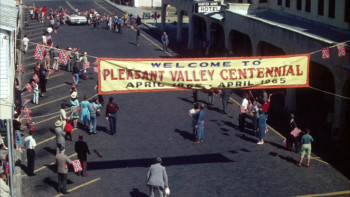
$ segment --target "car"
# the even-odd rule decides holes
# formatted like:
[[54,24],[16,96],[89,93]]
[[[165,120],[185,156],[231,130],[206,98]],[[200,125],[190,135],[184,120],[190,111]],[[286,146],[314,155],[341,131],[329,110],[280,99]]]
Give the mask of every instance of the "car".
[[76,24],[80,25],[80,24],[84,25],[88,23],[87,18],[85,16],[75,15],[68,15],[67,18],[66,22],[69,24]]

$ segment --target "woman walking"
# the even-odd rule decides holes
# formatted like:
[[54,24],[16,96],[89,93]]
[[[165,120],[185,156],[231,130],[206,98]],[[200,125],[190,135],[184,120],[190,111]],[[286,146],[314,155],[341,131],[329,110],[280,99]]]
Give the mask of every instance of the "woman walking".
[[258,134],[259,142],[257,144],[261,145],[264,144],[264,140],[263,139],[265,135],[265,131],[267,127],[266,123],[267,119],[267,115],[261,110],[259,110],[258,127]]
[[98,100],[99,99],[94,98],[89,107],[90,107],[90,133],[96,134],[97,117],[98,116],[100,115],[100,111],[101,105]]
[[303,162],[303,160],[306,154],[307,160],[307,167],[310,167],[310,162],[311,148],[311,144],[314,140],[312,136],[310,134],[310,130],[308,129],[306,129],[306,134],[302,136],[301,141],[302,145],[301,152],[301,158],[299,163],[298,166],[301,166]]
[[79,102],[77,98],[77,92],[73,92],[71,95],[70,103],[71,105],[71,115],[70,117],[73,121],[73,127],[76,128],[77,126],[77,121],[78,123],[80,109],[79,106]]
[[90,114],[89,107],[90,103],[89,103],[87,95],[86,96],[85,94],[84,99],[81,103],[81,107],[82,111],[81,112],[80,121],[83,122],[85,127],[87,126],[87,122],[91,121],[90,120]]

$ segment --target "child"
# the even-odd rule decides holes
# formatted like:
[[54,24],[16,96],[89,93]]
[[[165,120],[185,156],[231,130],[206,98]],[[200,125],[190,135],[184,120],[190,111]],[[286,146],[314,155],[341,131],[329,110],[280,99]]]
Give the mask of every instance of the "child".
[[72,127],[70,123],[70,118],[68,117],[67,119],[65,128],[66,132],[66,136],[65,137],[67,141],[69,136],[70,140],[71,142],[72,140],[72,134],[71,136],[72,131]]
[[33,102],[34,104],[38,104],[39,96],[39,92],[38,85],[33,79],[31,83],[33,90]]

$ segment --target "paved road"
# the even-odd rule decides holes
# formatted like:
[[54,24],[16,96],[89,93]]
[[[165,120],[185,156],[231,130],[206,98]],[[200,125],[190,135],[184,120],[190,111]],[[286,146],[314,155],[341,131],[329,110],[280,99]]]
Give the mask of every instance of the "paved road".
[[[88,157],[89,177],[83,178],[70,172],[68,178],[72,196],[127,196],[138,197],[147,196],[148,190],[145,184],[146,173],[154,158],[159,156],[163,158],[163,163],[167,168],[172,196],[209,196],[290,196],[333,192],[349,190],[349,180],[329,165],[321,161],[313,160],[310,168],[294,166],[300,156],[292,152],[286,152],[283,147],[283,139],[277,134],[270,130],[265,138],[266,142],[263,146],[256,145],[257,139],[248,132],[240,132],[237,127],[238,107],[230,104],[228,115],[222,114],[219,98],[215,98],[214,105],[207,108],[204,144],[194,145],[191,138],[190,119],[187,114],[192,105],[192,93],[188,91],[175,92],[139,93],[112,95],[120,107],[118,114],[118,135],[111,136],[107,130],[108,123],[103,116],[98,118],[98,134],[90,136],[81,127],[73,132],[73,142],[67,142],[66,154],[75,160],[74,143],[80,134],[84,136],[91,150],[97,149],[103,157],[99,158],[94,152]],[[48,89],[46,96],[41,98],[38,105],[28,104],[33,112],[36,130],[34,138],[39,142],[35,169],[39,169],[34,177],[23,176],[23,196],[54,196],[58,194],[56,190],[57,175],[54,166],[49,164],[53,162],[56,149],[55,135],[53,129],[60,103],[68,101],[72,75],[63,69],[49,78]],[[149,58],[170,57],[159,50],[160,43],[154,34],[149,35],[147,28],[143,27],[142,34],[148,38],[142,37],[140,48],[135,45],[135,31],[126,28],[122,35],[101,28],[93,31],[90,26],[59,26],[58,33],[53,35],[54,44],[62,48],[77,47],[91,55],[101,57]],[[35,5],[56,8],[61,5],[69,9],[69,5],[85,10],[96,8],[99,13],[122,13],[103,2],[87,1],[38,1]],[[78,90],[81,99],[83,95],[94,96],[95,92],[93,88],[98,76],[91,71],[89,80],[80,82]],[[44,25],[35,22],[25,31],[32,42],[40,42]],[[32,73],[34,45],[31,45],[23,63],[26,73]],[[200,92],[199,99],[205,103],[207,96]],[[24,93],[24,97],[31,98],[30,93]],[[23,166],[25,170],[26,160],[24,155]],[[32,74],[26,74],[26,81]],[[171,53],[174,57],[179,54]],[[32,5],[26,1],[25,5]]]

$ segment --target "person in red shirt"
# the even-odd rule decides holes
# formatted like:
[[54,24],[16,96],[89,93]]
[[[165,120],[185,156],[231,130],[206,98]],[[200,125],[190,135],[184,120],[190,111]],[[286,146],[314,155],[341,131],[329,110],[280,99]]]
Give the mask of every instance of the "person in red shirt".
[[267,101],[262,105],[262,110],[266,115],[270,106],[270,99],[272,95],[273,94],[270,94]]
[[41,23],[44,23],[45,17],[47,10],[46,6],[45,5],[42,9],[42,12],[41,16],[42,18]]
[[68,117],[66,121],[66,124],[65,129],[66,133],[65,137],[67,141],[69,137],[70,142],[71,140],[72,142],[72,134],[71,136],[72,132],[72,127],[70,123],[70,118]]
[[116,134],[117,128],[117,111],[119,110],[119,106],[114,102],[113,101],[113,97],[110,97],[109,99],[109,103],[107,105],[105,115],[106,113],[106,120],[109,120],[110,127],[111,133],[112,135]]

